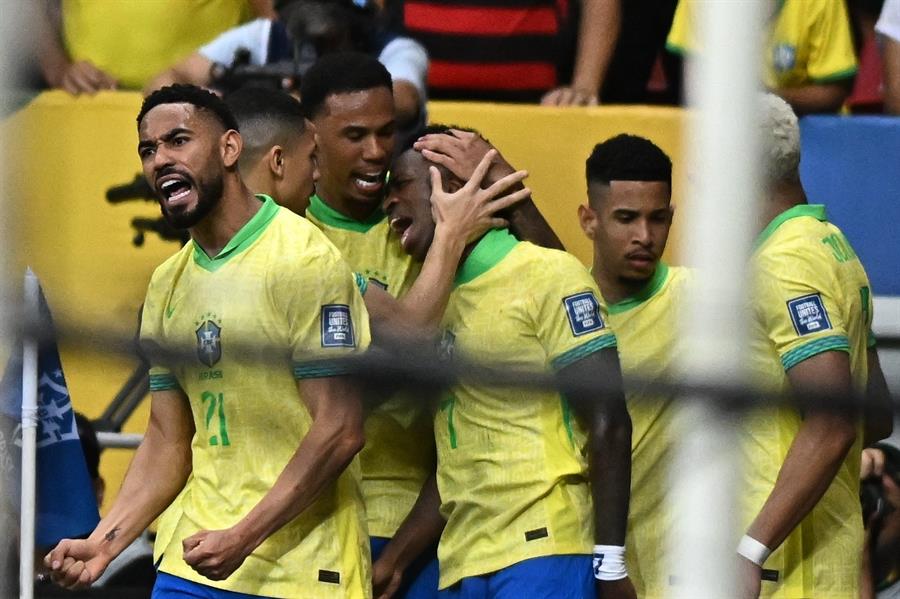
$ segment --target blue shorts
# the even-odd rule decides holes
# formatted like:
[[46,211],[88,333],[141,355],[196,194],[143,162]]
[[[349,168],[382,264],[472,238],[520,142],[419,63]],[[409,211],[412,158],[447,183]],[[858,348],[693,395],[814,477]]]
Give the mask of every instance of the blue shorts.
[[596,593],[592,565],[592,555],[555,555],[525,560],[493,573],[465,578],[448,588],[440,591],[440,599],[520,599],[526,597],[530,599],[595,599]]
[[[438,586],[439,570],[435,546],[427,550],[413,562],[405,574],[403,582],[394,597],[396,599],[438,599]],[[390,539],[381,537],[370,537],[370,543],[373,563],[380,556]]]
[[178,577],[159,571],[152,592],[151,599],[259,599],[260,596],[224,590],[201,584]]

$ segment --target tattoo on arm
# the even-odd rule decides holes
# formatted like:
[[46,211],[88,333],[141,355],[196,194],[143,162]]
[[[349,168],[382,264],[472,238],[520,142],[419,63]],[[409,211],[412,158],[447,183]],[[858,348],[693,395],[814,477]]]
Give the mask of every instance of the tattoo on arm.
[[104,537],[107,542],[111,542],[116,538],[117,534],[121,529],[120,527],[115,527],[104,536]]

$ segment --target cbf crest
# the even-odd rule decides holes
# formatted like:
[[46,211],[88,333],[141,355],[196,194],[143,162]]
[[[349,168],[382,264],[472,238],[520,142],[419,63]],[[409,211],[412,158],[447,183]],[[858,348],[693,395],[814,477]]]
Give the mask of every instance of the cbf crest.
[[221,359],[221,335],[222,327],[215,321],[219,319],[213,314],[204,314],[198,322],[198,328],[196,329],[197,351],[197,356],[201,363],[211,368]]

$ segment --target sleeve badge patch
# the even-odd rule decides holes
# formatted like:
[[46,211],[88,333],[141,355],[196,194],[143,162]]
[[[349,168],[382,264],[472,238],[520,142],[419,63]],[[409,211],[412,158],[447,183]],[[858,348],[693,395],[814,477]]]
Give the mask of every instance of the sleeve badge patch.
[[349,306],[337,304],[321,306],[321,341],[322,347],[356,347],[352,321]]
[[585,292],[566,297],[563,300],[571,330],[574,336],[580,336],[585,334],[603,329],[605,325],[600,315],[600,308],[599,303],[592,292]]
[[786,304],[794,327],[798,335],[802,336],[833,328],[832,327],[820,294],[816,293],[789,300]]

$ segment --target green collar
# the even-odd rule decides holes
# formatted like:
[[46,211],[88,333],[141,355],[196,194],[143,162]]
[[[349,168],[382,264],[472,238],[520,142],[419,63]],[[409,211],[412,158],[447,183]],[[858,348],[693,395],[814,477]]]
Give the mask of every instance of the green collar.
[[379,208],[367,219],[363,221],[358,221],[342,214],[327,204],[317,195],[317,194],[312,196],[308,210],[313,217],[324,224],[337,228],[360,232],[366,232],[374,226],[382,221],[386,218],[386,214]]
[[279,211],[279,207],[271,197],[261,194],[255,196],[261,200],[262,205],[253,217],[234,235],[220,252],[211,259],[202,248],[193,240],[194,248],[193,256],[196,264],[207,271],[214,272],[223,265],[232,257],[240,253],[252,244],[264,231]]
[[609,314],[619,314],[638,306],[652,297],[660,290],[668,277],[669,269],[668,265],[663,262],[659,262],[655,271],[651,278],[642,289],[633,295],[617,302],[608,305],[608,310]]
[[489,270],[497,264],[520,242],[506,229],[495,229],[490,231],[480,239],[458,270],[453,285],[458,286],[468,283]]
[[780,226],[789,220],[799,217],[811,217],[823,222],[827,220],[825,206],[820,204],[799,204],[781,213],[772,220],[759,235],[754,244],[754,251],[763,245],[774,233]]

